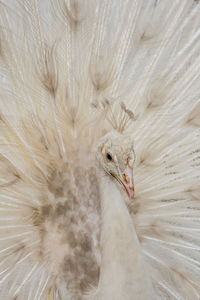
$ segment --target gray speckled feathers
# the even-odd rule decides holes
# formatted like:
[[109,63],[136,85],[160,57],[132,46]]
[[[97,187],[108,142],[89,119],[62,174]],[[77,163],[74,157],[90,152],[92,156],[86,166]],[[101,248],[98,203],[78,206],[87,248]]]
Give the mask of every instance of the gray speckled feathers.
[[67,164],[63,164],[62,168],[54,171],[51,175],[48,182],[48,192],[44,199],[44,204],[38,209],[34,211],[33,222],[40,234],[40,253],[38,253],[42,260],[47,259],[53,267],[53,272],[55,276],[61,278],[66,285],[71,296],[81,299],[81,295],[89,289],[89,287],[98,283],[100,262],[100,247],[99,243],[100,229],[100,198],[98,184],[94,167],[83,167],[75,161]]

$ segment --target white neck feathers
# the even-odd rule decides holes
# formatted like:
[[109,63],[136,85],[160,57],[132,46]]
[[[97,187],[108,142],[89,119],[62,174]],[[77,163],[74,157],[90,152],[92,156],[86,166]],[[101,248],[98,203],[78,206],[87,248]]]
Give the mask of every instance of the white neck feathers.
[[152,298],[152,290],[150,280],[146,273],[141,250],[134,226],[129,213],[116,182],[107,176],[102,175],[100,179],[101,200],[102,212],[101,235],[101,240],[102,260],[101,264],[98,299],[107,300],[115,299],[116,300],[131,300],[135,299],[139,300],[146,299],[150,300]]

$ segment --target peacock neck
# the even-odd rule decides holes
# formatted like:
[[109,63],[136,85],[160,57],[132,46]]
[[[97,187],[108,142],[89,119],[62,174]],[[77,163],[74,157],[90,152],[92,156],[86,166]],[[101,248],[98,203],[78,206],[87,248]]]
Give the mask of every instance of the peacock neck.
[[114,180],[108,176],[101,174],[100,181],[102,215],[101,230],[101,242],[102,258],[100,274],[99,287],[100,294],[98,298],[106,300],[115,299],[115,300],[152,299],[152,292],[151,285],[144,266],[142,254],[139,242],[135,230],[134,226],[127,208],[121,194],[118,186]]

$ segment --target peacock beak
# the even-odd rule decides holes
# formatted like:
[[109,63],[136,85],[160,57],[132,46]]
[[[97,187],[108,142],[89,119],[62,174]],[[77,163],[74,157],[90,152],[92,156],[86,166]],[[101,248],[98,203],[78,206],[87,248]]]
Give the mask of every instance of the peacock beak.
[[122,175],[123,179],[122,182],[121,182],[125,189],[127,193],[129,198],[132,199],[134,195],[134,188],[133,173],[133,169],[131,167],[127,166]]
[[116,175],[111,172],[110,173],[124,188],[127,194],[130,199],[133,199],[134,193],[134,187],[133,174],[133,170],[132,168],[128,166],[124,171],[122,175],[120,177]]
[[127,194],[130,199],[133,199],[134,193],[134,189],[133,174],[133,170],[132,168],[128,166],[124,171],[122,175],[122,178],[120,178],[112,173],[109,173],[114,177],[115,177],[118,182],[123,186]]

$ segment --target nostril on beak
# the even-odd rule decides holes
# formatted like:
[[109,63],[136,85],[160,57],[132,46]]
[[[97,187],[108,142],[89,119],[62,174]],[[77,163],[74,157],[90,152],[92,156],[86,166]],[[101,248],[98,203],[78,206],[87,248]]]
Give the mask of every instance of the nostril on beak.
[[128,178],[127,178],[126,174],[123,173],[122,175],[124,180],[126,184],[129,184],[130,183],[130,179]]

